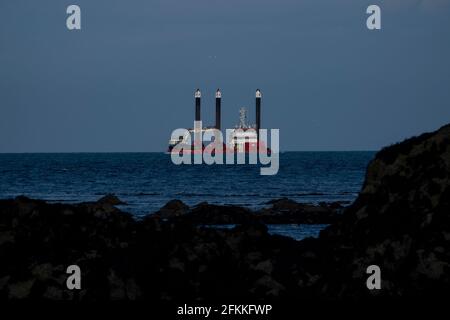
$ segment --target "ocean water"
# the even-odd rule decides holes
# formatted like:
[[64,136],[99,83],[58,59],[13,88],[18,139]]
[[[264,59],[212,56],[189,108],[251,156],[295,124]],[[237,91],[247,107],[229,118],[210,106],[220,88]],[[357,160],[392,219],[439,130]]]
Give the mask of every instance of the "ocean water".
[[[298,241],[302,240],[309,237],[318,237],[321,230],[322,230],[328,226],[328,224],[316,224],[312,225],[308,224],[268,224],[267,226],[269,234],[275,234],[289,237],[293,238]],[[205,225],[204,228],[229,229],[233,228],[237,225]]]
[[205,201],[216,204],[229,204],[246,206],[250,208],[264,207],[268,201],[286,196],[297,201],[313,203],[339,201],[353,201],[360,190],[368,163],[374,157],[374,152],[286,152],[280,154],[280,168],[278,174],[273,176],[261,176],[258,165],[173,165],[169,155],[162,153],[100,153],[38,154],[0,154],[0,199],[11,198],[22,195],[54,202],[65,202],[72,203],[84,201],[93,201],[108,193],[113,193],[128,204],[121,209],[140,217],[155,212],[169,200],[180,199],[190,206]]

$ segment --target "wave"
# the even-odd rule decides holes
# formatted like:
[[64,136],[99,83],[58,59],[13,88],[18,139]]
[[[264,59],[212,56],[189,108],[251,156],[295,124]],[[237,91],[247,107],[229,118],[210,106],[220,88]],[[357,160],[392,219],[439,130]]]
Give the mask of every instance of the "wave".
[[157,196],[162,195],[161,193],[153,192],[148,193],[140,192],[132,195],[137,196]]
[[265,196],[267,195],[253,193],[251,194],[233,194],[213,193],[201,193],[183,192],[179,192],[174,194],[177,196],[194,197],[204,197],[231,198],[235,198],[256,197],[260,197]]
[[301,192],[303,193],[298,193],[294,195],[297,196],[321,196],[332,195],[331,193],[327,194],[328,193],[316,192]]

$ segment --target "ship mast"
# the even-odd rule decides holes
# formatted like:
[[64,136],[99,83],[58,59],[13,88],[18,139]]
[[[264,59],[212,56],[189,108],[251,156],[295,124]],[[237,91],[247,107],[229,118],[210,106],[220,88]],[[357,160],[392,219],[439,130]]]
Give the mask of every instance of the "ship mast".
[[247,112],[246,108],[242,107],[239,111],[240,117],[239,116],[240,121],[239,124],[239,128],[246,129],[248,128],[247,119]]

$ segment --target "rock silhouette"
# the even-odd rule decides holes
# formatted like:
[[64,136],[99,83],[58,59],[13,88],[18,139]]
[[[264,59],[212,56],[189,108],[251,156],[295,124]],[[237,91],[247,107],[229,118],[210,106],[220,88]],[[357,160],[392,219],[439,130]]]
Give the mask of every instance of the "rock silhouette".
[[254,223],[258,222],[266,224],[329,224],[334,222],[339,218],[339,214],[343,208],[340,203],[322,203],[318,205],[299,203],[291,199],[284,198],[272,200],[268,203],[270,207],[261,209],[256,212],[240,206],[230,205],[215,205],[204,202],[190,208],[180,200],[171,200],[156,213],[155,215],[161,218],[206,225],[213,224],[231,224]]
[[[369,165],[362,191],[354,203],[344,213],[341,219],[322,233],[320,240],[328,254],[322,253],[326,263],[336,266],[336,271],[324,274],[325,280],[336,277],[348,280],[340,282],[331,282],[317,285],[331,296],[363,296],[369,294],[396,296],[418,296],[427,297],[449,295],[450,289],[450,125],[446,125],[436,132],[421,135],[381,150]],[[378,292],[369,292],[358,279],[365,273],[365,268],[372,264],[379,265],[383,273],[382,290]]]

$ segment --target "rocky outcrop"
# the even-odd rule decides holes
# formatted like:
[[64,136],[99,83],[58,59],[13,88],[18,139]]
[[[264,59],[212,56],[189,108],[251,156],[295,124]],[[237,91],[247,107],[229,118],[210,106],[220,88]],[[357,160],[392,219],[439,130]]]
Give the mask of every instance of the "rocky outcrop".
[[175,199],[170,201],[164,205],[161,209],[154,214],[156,216],[163,219],[169,219],[182,216],[183,215],[187,213],[189,209],[189,207],[180,200]]
[[293,200],[285,198],[270,201],[271,207],[262,209],[257,212],[259,220],[260,221],[267,224],[290,224],[294,223],[301,224],[330,224],[335,222],[339,217],[339,213],[343,208],[342,204],[337,202],[329,203],[322,203],[318,205],[299,203]]
[[[106,279],[108,268],[116,265],[116,259],[123,259],[123,253],[130,244],[132,232],[135,228],[136,223],[131,215],[124,213],[107,203],[90,203],[75,205],[49,204],[42,201],[33,200],[23,197],[19,197],[14,200],[4,200],[0,201],[0,278],[0,299],[42,298],[55,299],[86,299],[90,300],[102,297],[106,297],[104,292],[109,290]],[[67,278],[66,271],[67,267],[73,264],[81,266],[84,271],[84,278],[91,286],[91,290],[78,292],[68,290],[65,283]],[[99,281],[90,281],[99,277]]]
[[[335,271],[327,270],[323,283],[317,285],[321,290],[331,296],[365,296],[369,295],[400,296],[437,296],[450,293],[450,124],[433,133],[427,133],[386,148],[379,152],[369,166],[361,193],[355,202],[344,213],[341,220],[324,231],[319,240],[324,249],[320,253],[325,259],[325,263],[336,267]],[[377,265],[381,268],[383,290],[372,292],[366,289],[359,279],[365,275],[366,267],[373,264]],[[331,281],[337,278],[342,281]]]
[[175,220],[197,224],[210,225],[216,224],[218,225],[252,223],[257,222],[267,224],[329,224],[335,222],[338,218],[343,208],[342,204],[337,202],[331,203],[322,203],[318,205],[299,203],[291,199],[283,198],[268,202],[269,207],[254,211],[241,206],[223,205],[215,205],[204,202],[190,208],[179,200],[174,200],[170,201],[153,215],[158,218]]
[[216,205],[203,202],[193,207],[183,216],[176,220],[197,225],[232,224],[242,224],[256,221],[256,218],[253,212],[243,207],[227,205]]
[[[129,215],[109,205],[96,202],[76,205],[58,204],[49,204],[42,201],[21,197],[14,200],[0,200],[0,299],[41,299],[101,301],[106,300],[162,299],[167,300],[193,298],[204,300],[213,297],[226,296],[245,297],[250,295],[258,297],[286,295],[288,288],[273,276],[279,272],[286,273],[290,265],[276,263],[277,259],[289,260],[296,241],[287,238],[268,235],[266,227],[261,224],[245,224],[230,230],[206,229],[184,221],[165,221],[152,215],[137,222]],[[66,289],[66,270],[69,265],[78,265],[82,271],[82,289],[73,291]]]
[[107,204],[115,206],[116,205],[125,205],[126,203],[122,201],[116,196],[113,194],[108,194],[98,200],[97,202],[101,204]]

